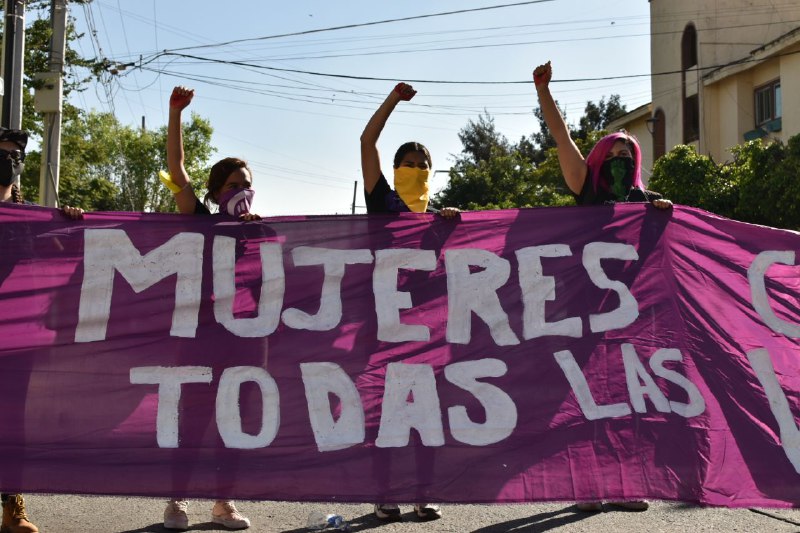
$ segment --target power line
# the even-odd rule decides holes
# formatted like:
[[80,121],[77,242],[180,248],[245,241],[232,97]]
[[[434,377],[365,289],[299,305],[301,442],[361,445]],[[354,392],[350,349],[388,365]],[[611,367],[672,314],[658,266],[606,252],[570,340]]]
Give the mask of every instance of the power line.
[[[481,44],[474,44],[459,46],[446,46],[422,48],[404,48],[392,50],[377,50],[373,48],[368,51],[360,51],[353,53],[344,53],[354,49],[346,49],[338,53],[331,51],[318,52],[314,55],[289,55],[262,58],[260,61],[312,60],[351,57],[356,57],[444,51],[449,51],[535,45],[540,44],[552,44],[565,42],[592,41],[614,39],[649,37],[665,35],[676,35],[684,33],[682,29],[676,30],[618,35],[601,35],[592,37],[548,39],[544,40]],[[704,28],[698,31],[706,32],[749,28],[767,25],[769,23],[753,23],[713,28]],[[464,40],[463,38],[453,40],[446,40],[430,41],[426,43],[411,43],[411,45],[431,44]],[[490,36],[474,37],[469,40],[473,43],[476,39],[499,38],[495,34]],[[571,31],[585,31],[589,29],[603,29],[599,27],[594,28],[579,28]],[[784,20],[783,23],[793,23],[800,22],[800,20]],[[161,53],[170,53],[169,49]]]
[[[313,41],[306,40],[286,43],[278,45],[279,47],[296,46],[309,46],[315,43],[354,42],[378,39],[408,38],[423,35],[440,35],[450,33],[457,33],[481,31],[490,31],[543,26],[550,27],[560,25],[575,25],[589,23],[598,23],[609,20],[613,24],[620,21],[632,21],[642,19],[643,17],[632,17],[597,18],[563,21],[555,21],[532,24],[499,26],[448,30],[429,32],[405,33],[401,35],[395,34],[389,35],[385,34],[359,37],[347,37],[343,38]],[[247,38],[228,42],[200,44],[164,51],[176,51],[203,48],[212,48],[223,47],[231,43],[249,42],[276,38],[284,35]],[[699,16],[709,11],[692,10],[674,14],[659,22],[668,23],[672,20],[683,20],[688,16]],[[789,8],[794,7],[795,3],[791,2],[766,11],[762,8],[756,9],[743,9],[737,10],[737,14],[756,14],[766,12],[772,13],[785,6]],[[715,28],[702,28],[697,31],[715,31],[729,29],[769,25],[771,23],[759,23]],[[301,35],[321,30],[309,30],[286,35]],[[676,32],[672,31],[665,32],[652,31],[651,35],[671,34]],[[158,50],[144,53],[146,57],[158,54]],[[576,28],[575,31],[584,31],[588,28]],[[788,20],[781,20],[782,23],[795,22]],[[132,17],[138,17],[134,14],[127,12]],[[138,52],[129,57],[139,56]],[[354,24],[355,28],[360,24]],[[617,23],[616,27],[622,26]]]
[[[362,109],[372,109],[377,95],[382,100],[384,94],[341,91],[332,88],[320,89],[261,83],[247,80],[242,80],[195,74],[189,74],[145,67],[148,71],[226,87],[235,90],[291,100],[332,106]],[[450,104],[424,104],[416,100],[405,107],[411,108],[397,111],[401,113],[420,113],[414,108],[423,108],[447,110],[453,115],[473,115],[489,108],[493,115],[529,115],[534,104],[532,99],[534,96],[531,92],[516,94],[512,96],[525,96],[525,104],[500,104],[478,103],[454,105]],[[318,91],[332,91],[332,95],[297,94],[291,90]],[[625,98],[637,98],[649,94],[649,89],[643,92],[625,94]],[[367,104],[371,107],[351,106],[342,106],[342,103]],[[562,105],[585,105],[586,101],[577,102],[566,102]],[[497,110],[512,110],[514,109],[526,110],[522,112],[503,112]],[[619,83],[601,88],[619,87]],[[288,89],[291,91],[281,91],[276,89]],[[486,97],[493,97],[496,95],[482,95]],[[361,97],[361,99],[354,99],[348,97]],[[466,113],[453,113],[453,111],[460,111]],[[221,82],[227,82],[224,86]]]
[[490,6],[421,15],[361,23],[357,23],[345,25],[288,33],[249,38],[238,39],[219,43],[191,46],[172,49],[172,51],[178,51],[202,48],[225,46],[233,44],[238,44],[246,42],[259,41],[333,31],[386,24],[390,23],[446,16],[474,12],[493,10],[526,5],[543,3],[555,1],[556,0],[528,0],[528,1]]
[[[250,63],[239,61],[218,59],[171,52],[164,52],[159,56],[168,56],[181,57],[198,61],[274,71],[285,72],[315,76],[368,81],[376,81],[395,82],[404,81],[408,83],[474,85],[493,85],[532,84],[533,80],[505,81],[446,80],[430,80],[387,78],[330,73],[275,67]],[[724,68],[732,65],[766,61],[771,58],[787,56],[800,53],[800,50],[773,55],[768,58],[756,59],[740,59],[731,61],[727,63],[682,70],[676,70],[644,74],[638,74],[584,78],[579,78],[552,80],[551,83],[567,83],[629,79],[679,74],[683,72],[700,72]],[[141,68],[156,58],[144,63]]]
[[[348,105],[343,102],[374,104],[371,102],[343,99],[339,99],[333,103],[329,102],[330,98],[310,95],[296,95],[267,90],[261,90],[254,88],[247,88],[221,82],[233,80],[224,80],[218,77],[206,77],[202,78],[191,74],[178,73],[146,67],[143,70],[182,78],[203,83],[207,83],[219,87],[223,87],[241,91],[270,96],[284,100],[325,105],[334,105],[339,108],[347,108],[363,110],[374,110],[373,105],[367,107],[356,105]],[[422,107],[448,109],[462,109],[462,112],[424,111],[417,111],[405,109],[397,112],[404,114],[418,114],[452,116],[471,116],[480,111],[473,106],[472,111],[465,111],[471,108],[461,108],[454,106],[415,104],[416,107]],[[495,112],[494,115],[529,115],[530,111],[524,112]],[[531,110],[533,106],[524,106]]]

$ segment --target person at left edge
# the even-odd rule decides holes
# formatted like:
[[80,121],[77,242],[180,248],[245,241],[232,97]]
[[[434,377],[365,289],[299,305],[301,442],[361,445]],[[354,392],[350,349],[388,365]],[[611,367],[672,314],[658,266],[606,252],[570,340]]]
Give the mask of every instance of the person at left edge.
[[[24,130],[0,128],[0,202],[5,202],[17,204],[36,205],[25,200],[19,188],[15,182],[22,173],[24,165],[28,135]],[[82,218],[84,211],[80,208],[65,206],[61,210],[64,215],[72,219],[78,219]]]
[[[24,200],[20,190],[14,181],[22,174],[28,137],[27,131],[15,129],[0,128],[0,202],[27,205],[35,205]],[[29,519],[22,494],[11,494],[1,493],[0,498],[2,505],[2,523],[0,530],[4,533],[36,533],[40,530]],[[68,217],[74,219],[82,218],[83,210],[79,208],[65,207],[61,211]],[[4,427],[3,432],[13,431],[14,427]],[[5,411],[9,406],[2,406]]]

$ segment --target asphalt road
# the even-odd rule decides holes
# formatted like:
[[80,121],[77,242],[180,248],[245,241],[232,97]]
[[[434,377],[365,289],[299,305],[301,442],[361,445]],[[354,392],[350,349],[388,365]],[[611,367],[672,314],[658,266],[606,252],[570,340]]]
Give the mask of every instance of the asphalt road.
[[[371,505],[240,501],[236,505],[253,522],[249,531],[269,533],[300,533],[309,531],[305,526],[309,513],[318,510],[342,515],[350,524],[353,532],[370,531],[377,533],[468,532],[480,533],[523,532],[648,532],[800,532],[800,510],[702,508],[679,503],[653,502],[647,512],[631,512],[608,506],[600,513],[578,512],[572,503],[551,503],[504,505],[443,505],[443,519],[427,523],[416,520],[410,505],[402,507],[403,522],[384,524],[374,518]],[[149,498],[99,497],[64,495],[29,495],[25,497],[29,515],[43,533],[145,533],[166,532],[162,525],[162,515],[166,500]],[[228,531],[210,522],[211,500],[194,500],[189,503],[190,531]]]

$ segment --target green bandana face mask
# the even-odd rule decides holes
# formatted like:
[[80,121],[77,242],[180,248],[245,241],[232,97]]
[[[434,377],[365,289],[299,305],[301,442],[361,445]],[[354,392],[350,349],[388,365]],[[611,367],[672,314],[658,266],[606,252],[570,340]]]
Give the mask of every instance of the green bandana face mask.
[[600,170],[600,182],[599,187],[608,191],[619,201],[625,201],[633,188],[634,164],[632,157],[613,157],[605,161]]

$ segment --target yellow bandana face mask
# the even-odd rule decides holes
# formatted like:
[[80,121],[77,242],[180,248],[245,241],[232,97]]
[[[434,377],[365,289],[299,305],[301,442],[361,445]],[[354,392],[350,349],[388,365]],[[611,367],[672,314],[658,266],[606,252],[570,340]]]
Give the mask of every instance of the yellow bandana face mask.
[[412,212],[423,213],[426,211],[429,200],[428,194],[429,190],[428,180],[430,175],[430,170],[407,167],[400,167],[394,170],[394,182],[395,190],[406,205]]

